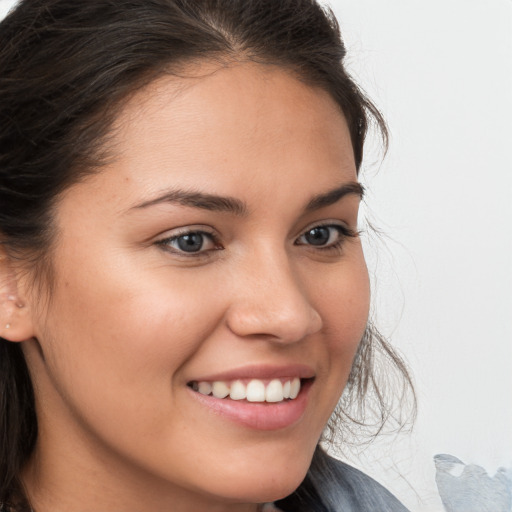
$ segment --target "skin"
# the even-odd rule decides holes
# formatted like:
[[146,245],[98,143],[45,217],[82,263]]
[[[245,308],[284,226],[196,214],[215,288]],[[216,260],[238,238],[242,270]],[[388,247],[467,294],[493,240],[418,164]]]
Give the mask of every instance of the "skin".
[[[343,114],[326,92],[304,84],[280,68],[245,63],[215,69],[204,64],[194,78],[163,77],[131,98],[122,110],[114,128],[114,158],[102,171],[65,191],[56,206],[57,237],[52,252],[54,279],[51,301],[43,300],[38,290],[19,281],[17,291],[24,303],[24,313],[11,328],[11,339],[21,338],[34,383],[40,431],[36,450],[22,477],[37,512],[108,510],[113,511],[255,511],[258,504],[291,494],[304,478],[316,444],[342,392],[367,321],[369,296],[368,277],[359,237],[343,237],[340,248],[322,248],[305,243],[304,232],[319,224],[340,225],[356,230],[360,196],[350,193],[335,203],[309,212],[304,211],[311,198],[357,180],[349,134]],[[192,398],[188,383],[196,378],[248,365],[306,364],[315,374],[304,415],[290,427],[268,431],[248,428],[213,412]],[[246,215],[163,202],[140,208],[135,207],[177,188],[236,198],[245,204]],[[200,256],[183,255],[160,243],[189,227],[215,234],[216,242],[206,241]],[[337,241],[337,229],[328,231]]]

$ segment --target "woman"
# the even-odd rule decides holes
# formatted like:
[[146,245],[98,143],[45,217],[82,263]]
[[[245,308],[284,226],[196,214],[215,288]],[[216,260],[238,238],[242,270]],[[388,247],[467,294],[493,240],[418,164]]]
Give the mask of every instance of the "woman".
[[317,445],[345,387],[343,405],[358,404],[374,382],[370,366],[375,348],[384,349],[392,363],[408,378],[399,360],[368,325],[369,285],[357,227],[358,206],[364,191],[357,180],[368,123],[373,117],[386,132],[380,115],[345,73],[341,63],[345,53],[335,20],[313,1],[183,0],[25,0],[2,22],[0,30],[0,156],[2,463],[0,502],[5,510],[65,511],[204,511],[255,511],[273,502],[280,510],[406,510],[394,497],[367,476],[328,457]]

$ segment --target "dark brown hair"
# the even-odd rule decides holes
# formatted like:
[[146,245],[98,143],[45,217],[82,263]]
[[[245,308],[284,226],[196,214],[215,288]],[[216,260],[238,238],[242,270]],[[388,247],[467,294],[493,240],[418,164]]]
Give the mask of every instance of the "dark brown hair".
[[[22,0],[0,25],[0,242],[6,254],[21,261],[36,278],[51,275],[52,211],[61,192],[87,175],[98,171],[108,155],[104,150],[113,121],[128,96],[162,74],[179,73],[188,64],[206,59],[222,62],[246,60],[285,67],[299,79],[328,91],[343,112],[348,122],[357,169],[361,166],[365,138],[371,122],[379,127],[386,145],[387,137],[386,125],[378,111],[349,77],[343,65],[345,50],[334,15],[311,0],[51,0]],[[32,385],[19,345],[0,339],[0,504],[13,499],[20,471],[32,452],[38,436]],[[361,402],[372,388],[384,418],[390,410],[375,381],[372,362],[375,351],[384,352],[406,382],[411,383],[403,364],[386,343],[369,328],[361,343],[344,397],[345,405]],[[349,417],[350,413],[345,409],[341,416]],[[352,416],[360,425],[365,421]]]

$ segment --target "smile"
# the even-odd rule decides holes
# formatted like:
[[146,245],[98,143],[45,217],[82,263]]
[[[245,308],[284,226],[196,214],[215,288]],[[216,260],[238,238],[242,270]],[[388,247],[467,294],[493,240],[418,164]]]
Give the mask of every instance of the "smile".
[[245,400],[248,402],[263,402],[274,403],[296,399],[301,389],[301,381],[299,377],[294,378],[266,380],[252,379],[246,382],[241,380],[227,381],[194,381],[188,385],[195,391],[203,395],[210,395],[218,399]]
[[195,402],[222,418],[254,430],[267,431],[290,427],[297,423],[304,415],[309,401],[309,395],[315,381],[314,377],[301,378],[297,377],[275,377],[263,379],[252,378],[227,380],[214,379],[210,380],[198,380],[189,382],[187,387]]

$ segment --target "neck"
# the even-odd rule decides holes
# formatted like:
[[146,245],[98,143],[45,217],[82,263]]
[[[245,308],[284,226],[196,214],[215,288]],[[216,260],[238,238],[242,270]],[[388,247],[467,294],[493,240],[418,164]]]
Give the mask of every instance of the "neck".
[[157,479],[149,479],[140,473],[113,469],[109,464],[105,464],[105,471],[89,468],[83,459],[75,458],[71,452],[66,456],[61,457],[62,464],[48,463],[48,459],[42,455],[40,449],[36,447],[36,452],[27,465],[22,475],[22,480],[30,505],[26,512],[89,512],[93,510],[107,510],[111,512],[131,512],[135,510],[150,510],[154,512],[203,512],[207,510],[213,512],[267,512],[267,508],[253,503],[230,503],[211,496],[187,490]]

